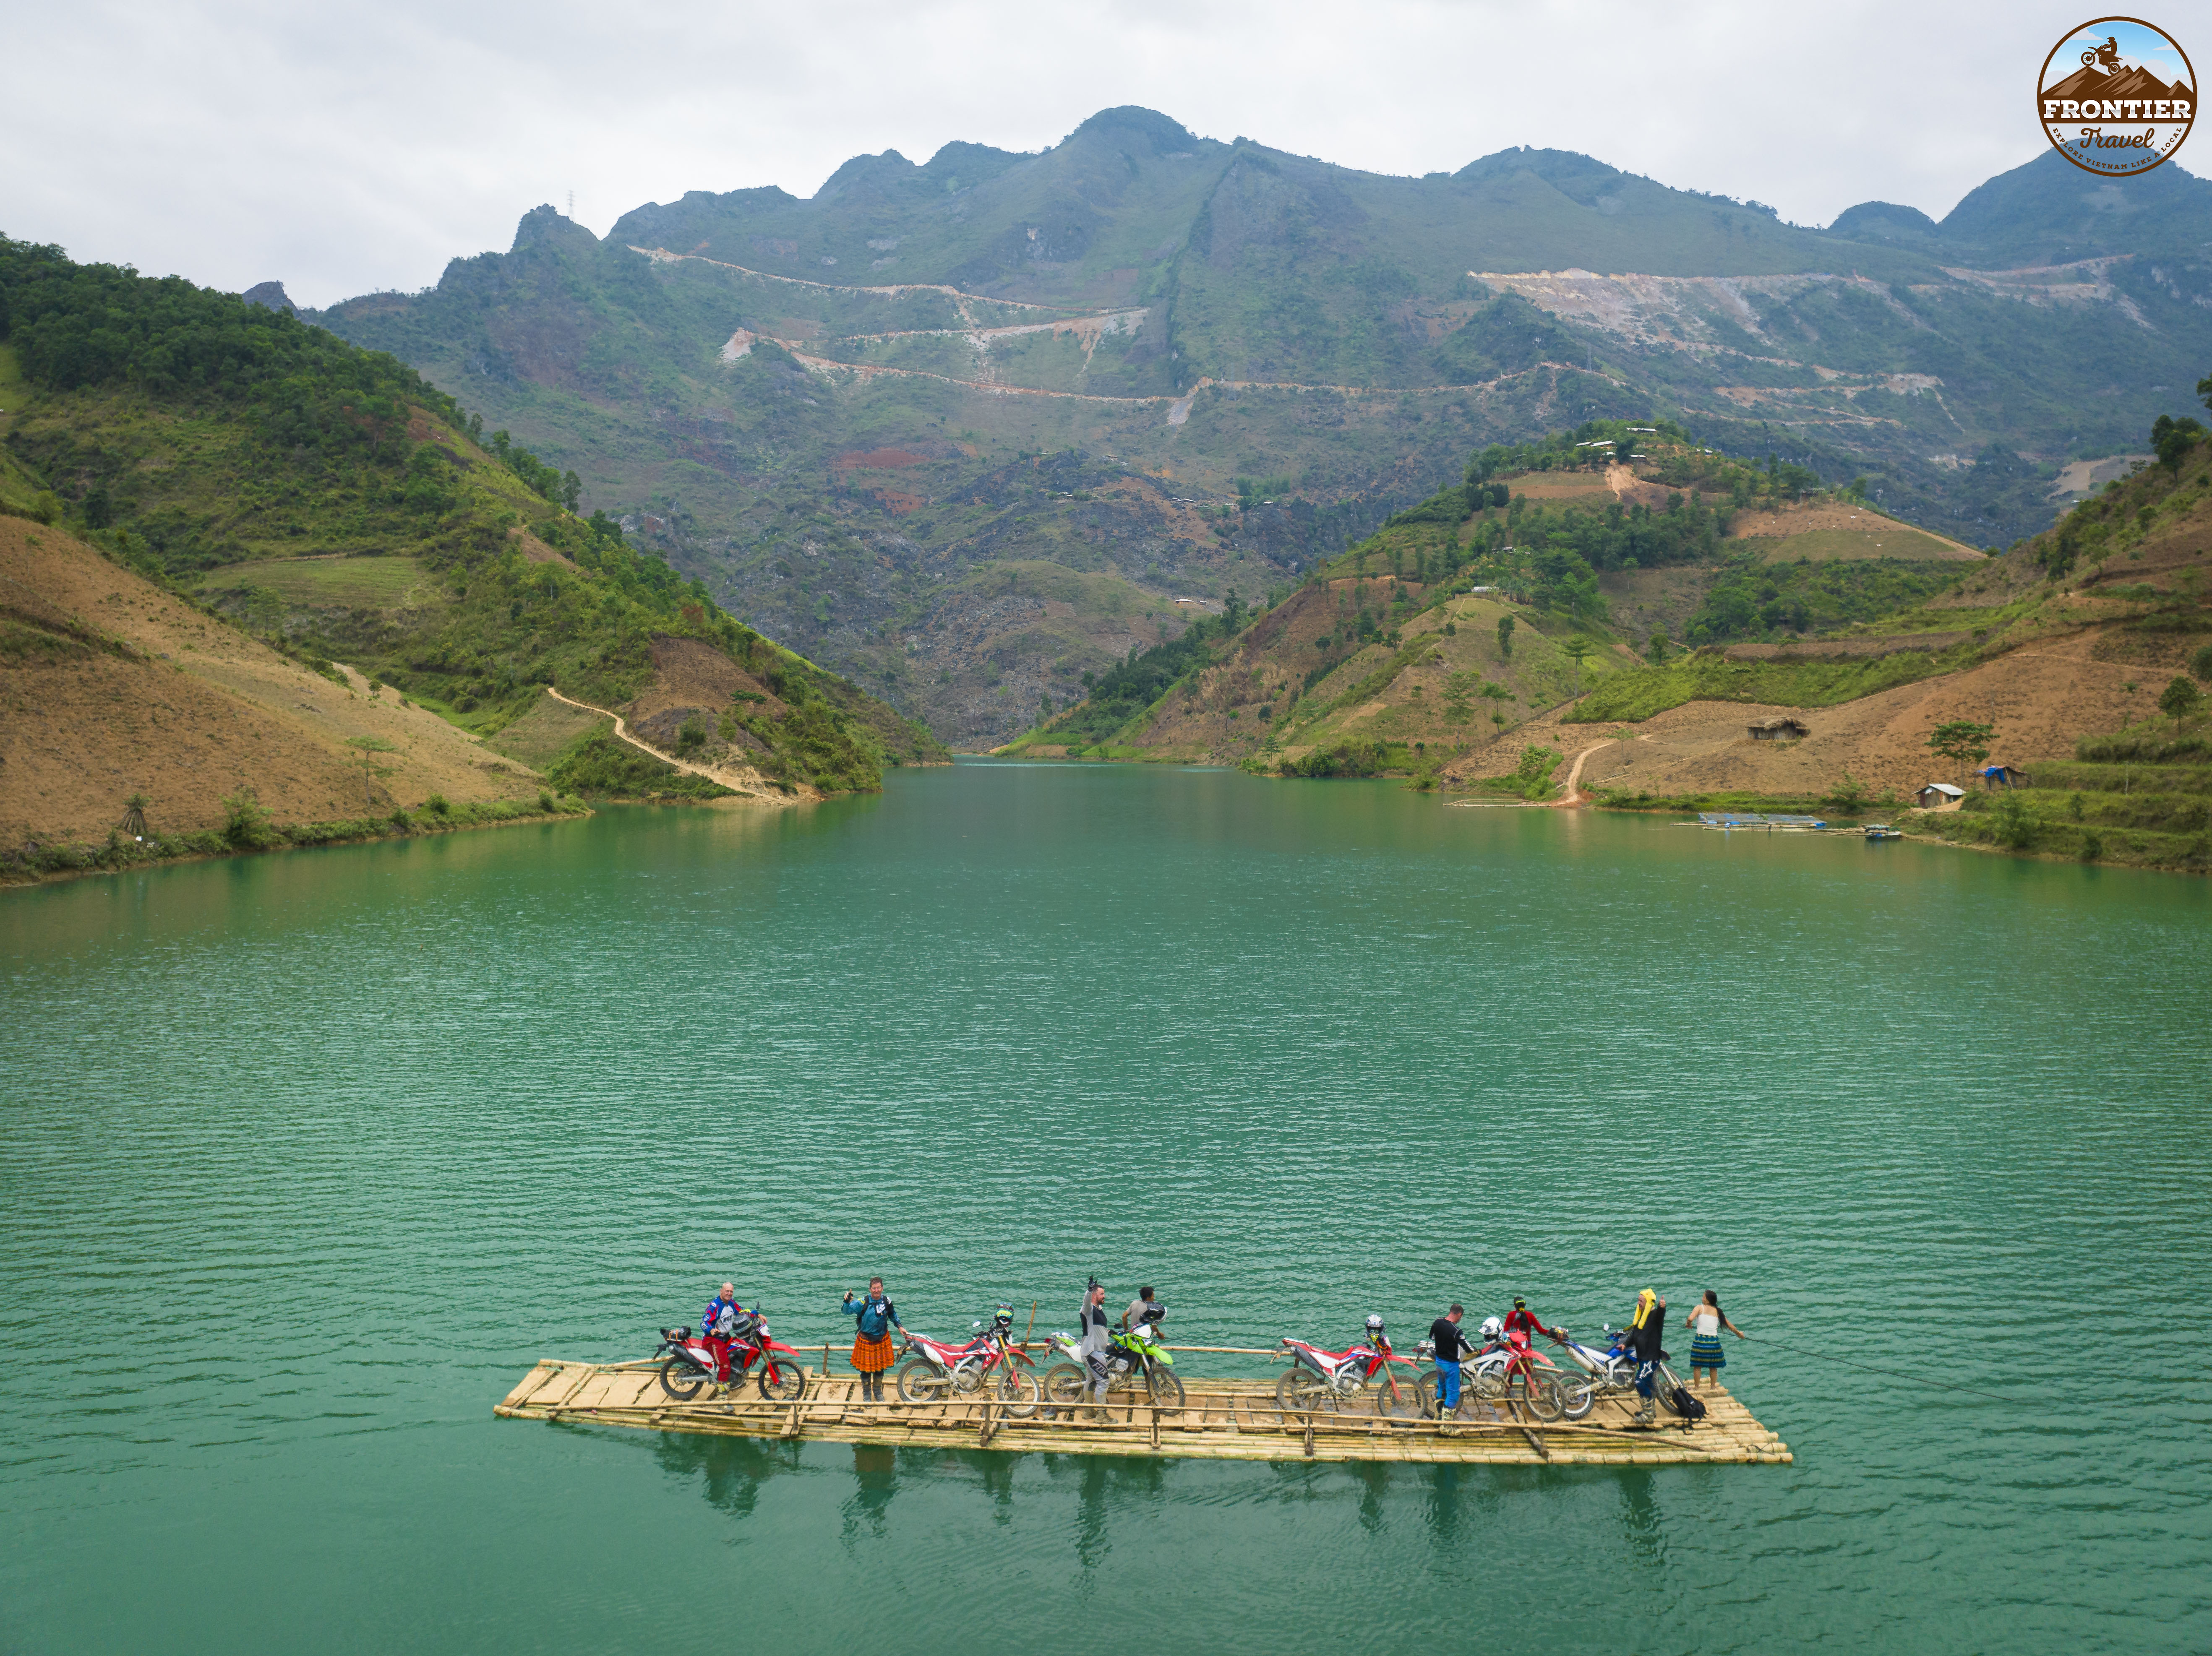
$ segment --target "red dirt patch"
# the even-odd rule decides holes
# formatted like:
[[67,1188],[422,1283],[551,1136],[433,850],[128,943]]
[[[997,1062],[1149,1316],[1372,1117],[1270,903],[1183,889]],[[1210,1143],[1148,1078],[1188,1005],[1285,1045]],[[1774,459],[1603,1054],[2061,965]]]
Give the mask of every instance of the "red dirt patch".
[[903,448],[891,447],[864,451],[850,451],[835,457],[831,463],[833,469],[894,469],[929,464],[928,458]]

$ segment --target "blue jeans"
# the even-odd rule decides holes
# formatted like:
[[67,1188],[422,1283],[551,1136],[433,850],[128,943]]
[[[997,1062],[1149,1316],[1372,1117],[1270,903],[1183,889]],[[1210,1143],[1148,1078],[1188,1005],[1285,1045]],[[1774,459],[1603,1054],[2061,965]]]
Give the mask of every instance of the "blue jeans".
[[1457,1362],[1438,1363],[1437,1367],[1438,1403],[1441,1411],[1448,1413],[1455,1410],[1459,1404],[1462,1378],[1461,1368]]

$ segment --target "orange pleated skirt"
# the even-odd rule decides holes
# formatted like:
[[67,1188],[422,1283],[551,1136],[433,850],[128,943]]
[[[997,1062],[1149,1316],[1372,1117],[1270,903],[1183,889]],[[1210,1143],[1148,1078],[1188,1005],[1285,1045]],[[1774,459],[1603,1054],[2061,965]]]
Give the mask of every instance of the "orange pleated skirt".
[[864,1374],[874,1374],[889,1368],[895,1360],[896,1353],[893,1344],[886,1336],[872,1339],[864,1335],[857,1338],[851,1354],[850,1361],[854,1369]]

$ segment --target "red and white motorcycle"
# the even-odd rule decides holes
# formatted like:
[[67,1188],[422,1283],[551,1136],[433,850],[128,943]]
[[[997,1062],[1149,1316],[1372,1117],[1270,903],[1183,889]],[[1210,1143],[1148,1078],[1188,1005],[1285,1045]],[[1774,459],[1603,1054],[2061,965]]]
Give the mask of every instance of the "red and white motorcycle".
[[802,1356],[795,1350],[773,1339],[763,1317],[755,1310],[726,1317],[720,1325],[729,1331],[708,1336],[684,1329],[661,1328],[662,1343],[653,1355],[669,1354],[659,1370],[659,1386],[672,1399],[691,1401],[709,1387],[741,1387],[746,1374],[757,1362],[760,1364],[757,1386],[763,1397],[776,1401],[793,1402],[805,1396],[805,1379]]
[[907,1350],[913,1354],[897,1372],[897,1387],[901,1399],[908,1404],[945,1402],[956,1396],[988,1395],[1006,1405],[1009,1416],[1025,1418],[1036,1411],[1042,1395],[1032,1358],[1011,1338],[1012,1311],[1002,1304],[991,1324],[976,1323],[970,1340],[957,1346],[920,1334],[908,1333]]
[[[1320,1408],[1337,1410],[1373,1394],[1377,1411],[1387,1417],[1418,1418],[1422,1410],[1418,1376],[1412,1361],[1392,1351],[1380,1317],[1367,1319],[1368,1341],[1343,1352],[1330,1352],[1310,1343],[1285,1337],[1280,1342],[1291,1366],[1279,1380],[1276,1392],[1279,1406],[1286,1411],[1304,1413]],[[1409,1371],[1401,1376],[1391,1366],[1401,1365]]]

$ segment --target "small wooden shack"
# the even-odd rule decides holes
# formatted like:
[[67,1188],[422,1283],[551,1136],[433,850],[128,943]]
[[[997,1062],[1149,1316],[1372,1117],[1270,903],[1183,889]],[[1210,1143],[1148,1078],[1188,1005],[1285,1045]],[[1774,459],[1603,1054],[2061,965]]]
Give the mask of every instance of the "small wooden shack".
[[1765,719],[1751,722],[1747,727],[1749,735],[1753,741],[1791,742],[1803,739],[1809,735],[1809,727],[1801,720],[1790,716],[1774,716]]
[[1984,767],[1981,773],[1986,787],[1990,791],[2027,787],[2031,780],[2027,774],[2018,768],[2003,763],[1993,763]]
[[1935,782],[1925,786],[1914,796],[1920,808],[1925,810],[1942,810],[1955,806],[1964,795],[1964,790],[1954,785],[1940,782]]

